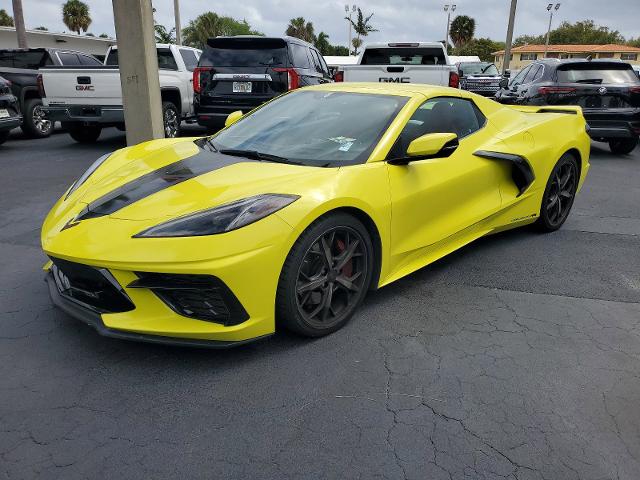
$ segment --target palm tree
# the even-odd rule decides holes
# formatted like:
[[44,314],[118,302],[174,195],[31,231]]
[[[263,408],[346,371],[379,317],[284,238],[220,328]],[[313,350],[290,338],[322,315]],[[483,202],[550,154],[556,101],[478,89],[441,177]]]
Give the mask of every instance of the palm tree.
[[329,35],[324,32],[320,32],[315,40],[314,44],[318,49],[322,55],[329,55],[331,51],[331,45],[329,41]]
[[358,49],[362,46],[363,42],[363,40],[358,37],[356,37],[352,39],[352,45],[354,48],[353,54],[356,55],[358,55]]
[[14,21],[13,19],[8,13],[5,9],[0,9],[0,26],[14,27]]
[[310,43],[314,43],[315,39],[314,28],[312,22],[306,22],[303,17],[298,17],[290,20],[290,22],[286,29],[285,34],[289,36],[298,38]]
[[349,17],[345,17],[352,25],[356,34],[357,45],[356,47],[356,42],[352,41],[355,51],[356,55],[358,48],[362,45],[363,41],[360,37],[366,37],[369,33],[379,31],[373,27],[369,23],[370,19],[373,17],[373,13],[366,17],[358,6],[357,10],[358,12],[357,18],[355,22]]
[[155,42],[163,44],[175,44],[175,28],[168,30],[164,25],[158,24],[154,24],[155,36]]
[[80,35],[82,31],[86,32],[92,22],[88,5],[79,0],[68,0],[63,6],[62,12],[64,24],[72,31],[76,32]]
[[238,21],[230,17],[224,16],[220,16],[213,12],[205,12],[189,22],[188,26],[183,29],[182,34],[183,44],[201,49],[205,47],[209,38],[214,38],[218,36],[249,35],[264,35],[260,32],[254,31],[246,20]]
[[455,46],[459,48],[470,41],[473,37],[475,32],[475,20],[467,15],[462,15],[457,17],[451,22],[450,31],[450,36]]

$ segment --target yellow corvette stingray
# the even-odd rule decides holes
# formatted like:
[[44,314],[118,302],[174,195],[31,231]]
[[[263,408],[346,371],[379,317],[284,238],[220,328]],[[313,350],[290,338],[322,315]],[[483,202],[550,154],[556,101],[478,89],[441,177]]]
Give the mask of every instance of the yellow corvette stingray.
[[337,331],[348,321],[369,290],[384,286],[485,235],[535,222],[540,229],[551,232],[562,225],[587,174],[590,144],[580,107],[511,107],[459,90],[434,86],[343,83],[304,88],[281,96],[246,115],[230,114],[227,128],[211,137],[151,141],[100,157],[53,206],[42,227],[42,246],[51,261],[45,265],[51,298],[56,305],[110,337],[191,345],[228,346],[270,335],[278,324],[310,337]]

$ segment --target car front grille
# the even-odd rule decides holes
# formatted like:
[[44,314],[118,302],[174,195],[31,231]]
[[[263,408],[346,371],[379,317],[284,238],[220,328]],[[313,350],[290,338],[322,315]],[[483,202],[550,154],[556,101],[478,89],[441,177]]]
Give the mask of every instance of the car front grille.
[[467,80],[462,82],[461,87],[466,90],[473,91],[478,91],[495,92],[499,89],[498,81],[485,81],[471,80]]
[[9,86],[1,85],[0,86],[0,95],[7,95],[11,93],[11,89]]
[[145,288],[150,290],[175,312],[186,317],[222,324],[226,326],[242,323],[249,318],[248,314],[230,289],[218,278],[214,276],[198,274],[173,274],[142,272],[136,272],[138,279],[128,285],[128,288]]
[[135,306],[115,279],[108,270],[85,265],[56,258],[51,258],[53,263],[51,271],[59,293],[69,299],[99,313],[118,313],[133,310]]

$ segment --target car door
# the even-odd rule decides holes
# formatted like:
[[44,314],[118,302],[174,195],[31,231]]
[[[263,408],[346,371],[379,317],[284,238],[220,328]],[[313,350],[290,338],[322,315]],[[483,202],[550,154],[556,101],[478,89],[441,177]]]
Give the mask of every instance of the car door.
[[424,102],[416,111],[406,125],[387,158],[404,156],[409,143],[415,138],[428,133],[456,133],[459,138],[459,146],[450,156],[414,161],[405,166],[388,164],[392,209],[391,232],[391,249],[396,261],[413,254],[420,256],[425,248],[443,246],[441,242],[450,238],[454,241],[455,235],[466,230],[499,210],[502,205],[498,182],[498,168],[493,161],[472,155],[491,133],[485,130],[486,118],[471,100],[454,97],[435,97]]
[[534,63],[530,67],[523,79],[521,83],[516,88],[518,103],[524,103],[526,104],[530,95],[530,91],[532,84],[543,67],[541,64]]

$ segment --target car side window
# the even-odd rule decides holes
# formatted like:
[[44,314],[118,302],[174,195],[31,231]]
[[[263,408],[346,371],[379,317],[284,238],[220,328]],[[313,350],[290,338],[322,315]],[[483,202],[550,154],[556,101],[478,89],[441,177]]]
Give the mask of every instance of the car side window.
[[543,77],[545,67],[543,66],[545,65],[540,65],[540,67],[536,72],[534,76],[532,81],[536,81]]
[[180,54],[185,64],[187,70],[192,72],[198,64],[198,60],[194,51],[186,49],[180,49]]
[[319,52],[317,52],[320,60],[322,69],[325,76],[330,76],[329,68],[328,67],[324,59],[323,55]]
[[318,53],[314,50],[312,49],[310,50],[311,56],[315,70],[319,73],[323,73],[320,60],[318,56]]
[[168,70],[178,70],[177,64],[170,49],[166,48],[158,48],[157,53],[158,65],[159,69]]
[[463,138],[474,133],[483,127],[486,120],[483,114],[471,100],[452,97],[436,97],[426,101],[415,111],[400,135],[398,140],[390,152],[390,158],[406,156],[406,151],[410,143],[420,136],[431,133],[455,133],[459,138]]
[[543,67],[539,64],[533,64],[522,82],[523,84],[527,84],[532,82],[535,78],[537,74],[537,72]]
[[310,62],[306,52],[307,48],[301,45],[290,43],[292,59],[294,67],[299,68],[307,69],[311,68]]
[[528,66],[522,70],[511,80],[510,85],[511,86],[516,86],[521,84],[522,83],[524,78],[528,73],[531,67],[532,66]]

